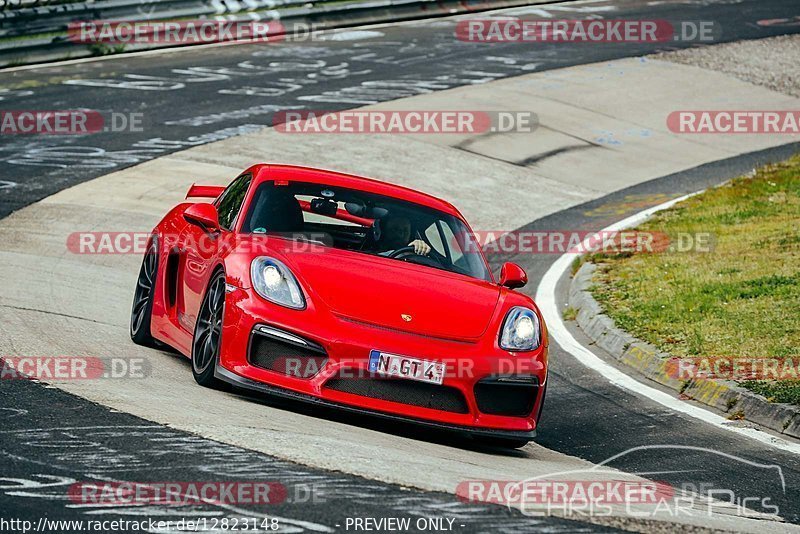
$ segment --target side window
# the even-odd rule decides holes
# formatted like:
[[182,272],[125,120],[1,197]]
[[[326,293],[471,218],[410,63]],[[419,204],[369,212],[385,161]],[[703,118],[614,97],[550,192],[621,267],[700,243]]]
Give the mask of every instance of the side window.
[[433,223],[425,231],[425,235],[428,241],[435,251],[439,253],[442,256],[447,256],[442,242],[441,237],[438,226],[438,222]]
[[454,264],[458,263],[464,256],[461,246],[452,229],[449,224],[442,224],[442,228],[446,241],[450,245],[451,259]]
[[231,230],[235,222],[237,216],[241,208],[252,177],[251,175],[243,175],[236,179],[222,194],[217,204],[217,208],[219,216],[220,226],[227,230]]

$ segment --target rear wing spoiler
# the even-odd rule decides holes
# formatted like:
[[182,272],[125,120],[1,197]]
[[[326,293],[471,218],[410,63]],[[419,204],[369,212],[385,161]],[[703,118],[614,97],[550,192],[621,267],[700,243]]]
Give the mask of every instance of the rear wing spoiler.
[[193,198],[216,198],[225,190],[225,186],[201,185],[193,184],[187,193],[186,199]]

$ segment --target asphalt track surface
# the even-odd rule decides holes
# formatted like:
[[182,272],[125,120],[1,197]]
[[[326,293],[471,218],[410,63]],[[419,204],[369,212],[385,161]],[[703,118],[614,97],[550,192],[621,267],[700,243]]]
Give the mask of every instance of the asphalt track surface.
[[[0,189],[0,217],[73,184],[181,149],[270,125],[273,111],[293,109],[338,110],[533,72],[601,61],[688,46],[693,43],[623,43],[583,44],[465,43],[454,38],[454,22],[442,19],[429,22],[380,27],[374,39],[271,43],[186,49],[171,53],[0,73],[0,106],[4,109],[93,109],[104,115],[142,113],[142,132],[99,133],[88,136],[21,136],[0,140],[0,179],[17,184]],[[758,23],[794,17],[797,10],[794,0],[759,0],[725,1],[689,0],[666,3],[642,0],[602,1],[577,4],[574,10],[552,11],[554,18],[586,18],[596,16],[625,19],[665,19],[675,23],[682,21],[713,21],[720,32],[719,41],[760,38],[800,30],[796,25]]]
[[[453,45],[452,26],[444,31],[438,22],[381,28],[379,41],[333,41],[293,44],[230,46],[0,74],[3,109],[68,109],[82,107],[107,111],[144,113],[144,131],[86,137],[36,137],[1,139],[0,179],[17,184],[0,190],[2,216],[71,185],[198,143],[269,124],[271,110],[299,106],[315,109],[340,109],[524,73],[532,62],[541,70],[641,54],[664,46],[544,46],[535,54],[520,45],[494,45],[490,59],[464,44]],[[2,381],[0,448],[4,457],[0,496],[0,508],[20,518],[87,518],[86,508],[69,507],[62,492],[43,485],[41,474],[62,476],[61,489],[72,480],[203,480],[227,476],[238,480],[270,477],[288,485],[327,481],[325,502],[279,504],[266,512],[293,520],[284,526],[306,530],[313,524],[335,529],[347,517],[423,514],[455,516],[465,532],[601,529],[554,518],[530,519],[497,507],[463,505],[450,495],[412,491],[347,475],[317,471],[149,423],[29,381]],[[797,458],[713,429],[613,387],[553,346],[550,390],[538,444],[597,463],[634,446],[659,444],[703,446],[754,462],[779,464],[785,477],[785,494],[772,472],[760,472],[740,461],[670,449],[640,451],[614,460],[613,467],[670,482],[723,487],[772,497],[788,520],[800,524],[800,463]],[[761,162],[777,160],[798,150],[792,146],[728,160],[636,186],[538,220],[523,229],[598,228],[665,199],[698,190],[746,171]],[[791,32],[792,28],[757,25],[757,21],[794,16],[795,2],[752,1],[737,3],[690,2],[650,6],[634,1],[613,13],[617,17],[720,21],[725,41]],[[347,418],[349,423],[458,446],[453,437],[372,420]],[[495,265],[509,258],[521,263],[535,282],[556,257],[536,256],[508,258],[494,256]],[[221,514],[213,505],[188,509],[152,509],[152,516]],[[218,115],[239,110],[248,118],[225,118]],[[109,509],[97,516],[122,517],[122,511]],[[320,417],[341,418],[335,413],[313,411]],[[259,97],[254,88],[273,89]],[[286,406],[304,412],[306,407]]]
[[[401,517],[417,519],[452,519],[452,532],[529,532],[536,529],[551,532],[610,532],[614,529],[555,518],[530,518],[504,507],[460,502],[454,495],[407,489],[341,473],[313,469],[154,424],[126,414],[117,413],[54,389],[46,389],[27,381],[15,380],[4,386],[0,436],[3,471],[0,481],[0,507],[4,519],[28,520],[36,525],[42,516],[54,521],[127,519],[132,520],[176,521],[182,518],[211,521],[220,517],[251,519],[278,518],[281,532],[331,532],[345,529],[347,519]],[[241,502],[207,503],[145,503],[140,506],[89,503],[66,499],[70,487],[77,483],[98,483],[115,481],[144,483],[173,482],[276,482],[285,488],[285,502],[278,499],[272,504]],[[64,526],[50,531],[79,531]]]

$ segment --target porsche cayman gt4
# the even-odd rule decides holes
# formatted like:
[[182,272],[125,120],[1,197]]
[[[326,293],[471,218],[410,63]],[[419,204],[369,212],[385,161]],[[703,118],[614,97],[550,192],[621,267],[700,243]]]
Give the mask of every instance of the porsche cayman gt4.
[[284,165],[260,164],[247,169],[227,187],[192,185],[186,199],[205,199],[211,202],[184,202],[174,207],[152,231],[137,282],[130,327],[132,341],[147,346],[169,345],[191,359],[194,379],[208,388],[229,385],[318,404],[462,432],[507,446],[519,446],[534,438],[547,386],[547,331],[533,299],[516,290],[527,282],[525,271],[513,263],[504,264],[496,281],[466,219],[450,203],[408,188],[331,171]]

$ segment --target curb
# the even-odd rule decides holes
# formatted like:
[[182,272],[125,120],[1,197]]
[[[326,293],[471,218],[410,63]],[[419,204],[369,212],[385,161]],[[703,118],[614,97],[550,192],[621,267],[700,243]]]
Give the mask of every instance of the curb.
[[672,356],[616,327],[614,321],[602,312],[602,308],[589,292],[597,265],[585,262],[571,280],[569,287],[569,306],[577,311],[576,322],[592,342],[612,355],[615,359],[647,378],[672,389],[688,398],[718,409],[728,414],[742,416],[744,420],[764,426],[785,435],[800,439],[800,408],[785,404],[768,402],[766,398],[743,388],[732,381],[702,379],[687,381],[678,380],[667,373],[666,366]]

